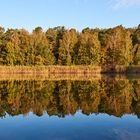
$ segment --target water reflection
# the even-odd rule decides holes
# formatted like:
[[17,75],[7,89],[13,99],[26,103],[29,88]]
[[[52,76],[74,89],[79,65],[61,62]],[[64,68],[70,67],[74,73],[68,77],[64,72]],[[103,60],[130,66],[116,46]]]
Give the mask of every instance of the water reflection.
[[140,115],[140,79],[132,79],[130,80],[126,78],[119,79],[114,77],[101,77],[103,78],[98,80],[78,81],[67,81],[63,80],[59,81],[35,80],[4,80],[0,81],[0,117],[3,118],[7,116],[7,114],[11,116],[21,115],[19,114],[27,115],[31,112],[37,116],[41,116],[47,113],[50,116],[66,117],[68,115],[72,115],[76,114],[76,112],[80,110],[82,113],[87,115],[103,113],[110,115],[113,115],[119,117],[123,116],[125,114],[131,114],[136,115],[139,119]]

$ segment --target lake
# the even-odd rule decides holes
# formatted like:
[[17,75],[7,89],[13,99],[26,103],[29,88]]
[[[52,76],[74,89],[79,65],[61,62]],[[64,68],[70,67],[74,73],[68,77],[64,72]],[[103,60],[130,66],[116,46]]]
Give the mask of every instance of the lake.
[[90,79],[78,80],[48,80],[35,79],[33,80],[27,79],[21,80],[23,79],[0,79],[0,140],[32,140],[30,139],[37,140],[140,140],[140,80],[137,76],[129,78],[124,76],[102,76],[101,78],[89,80]]

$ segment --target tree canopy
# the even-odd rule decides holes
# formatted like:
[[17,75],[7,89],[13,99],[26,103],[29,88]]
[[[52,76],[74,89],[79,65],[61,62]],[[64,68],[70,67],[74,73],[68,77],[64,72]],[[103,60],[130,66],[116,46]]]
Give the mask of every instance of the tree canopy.
[[94,29],[86,28],[79,32],[74,29],[67,29],[62,26],[51,28],[45,31],[40,27],[36,27],[31,33],[24,29],[8,29],[6,30],[2,27],[0,27],[0,65],[6,65],[10,66],[21,65],[28,66],[43,65],[47,66],[48,65],[104,65],[113,65],[111,66],[120,65],[128,66],[131,65],[140,65],[140,25],[135,28],[126,28],[120,25],[113,28],[105,29]]

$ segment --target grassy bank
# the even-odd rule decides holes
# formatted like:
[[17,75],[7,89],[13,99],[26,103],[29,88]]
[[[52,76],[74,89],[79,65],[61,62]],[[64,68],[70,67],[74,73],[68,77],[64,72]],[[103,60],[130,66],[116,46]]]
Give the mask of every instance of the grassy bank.
[[110,67],[90,66],[46,66],[37,66],[33,67],[25,66],[13,66],[15,67],[7,66],[0,66],[0,80],[41,80],[87,80],[100,79],[103,77],[105,77],[104,74],[106,75],[115,74],[121,74],[125,76],[133,77],[140,78],[140,66],[136,66],[126,67],[122,66]]
[[12,79],[21,80],[57,80],[87,80],[100,79],[101,77],[100,72],[101,74],[101,67],[89,66],[47,66],[49,67],[43,66],[37,66],[33,67],[25,66],[13,66],[15,67],[7,66],[0,66],[0,80],[10,80],[8,79],[14,80]]
[[5,74],[27,74],[31,75],[42,74],[48,75],[48,67],[40,66],[30,67],[32,66],[0,66],[0,75]]
[[47,75],[52,74],[84,74],[93,73],[97,74],[95,73],[100,73],[101,71],[101,67],[99,66],[32,66],[34,67],[26,66],[12,66],[14,67],[8,66],[0,66],[0,74],[43,74]]
[[127,66],[129,67],[123,66],[90,66],[82,66],[78,65],[74,66],[62,66],[55,65],[51,66],[0,66],[0,75],[5,74],[19,74],[40,75],[47,75],[45,76],[54,75],[71,75],[69,74],[74,75],[81,74],[85,75],[92,74],[111,73],[140,73],[140,66]]

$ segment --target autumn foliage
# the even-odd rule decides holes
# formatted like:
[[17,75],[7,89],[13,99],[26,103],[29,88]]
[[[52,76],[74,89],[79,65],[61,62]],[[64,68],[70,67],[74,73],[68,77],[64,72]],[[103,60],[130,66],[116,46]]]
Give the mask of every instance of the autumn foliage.
[[33,66],[40,65],[38,66],[59,65],[87,65],[104,66],[109,65],[113,66],[120,65],[128,66],[133,65],[140,65],[140,25],[136,28],[126,28],[120,25],[116,27],[107,29],[97,29],[99,28],[94,29],[86,28],[79,32],[74,29],[65,29],[64,27],[60,27],[50,28],[46,31],[45,31],[40,27],[35,28],[31,33],[23,29],[9,29],[5,31],[4,28],[0,27],[0,65],[13,66],[19,65],[22,66]]

